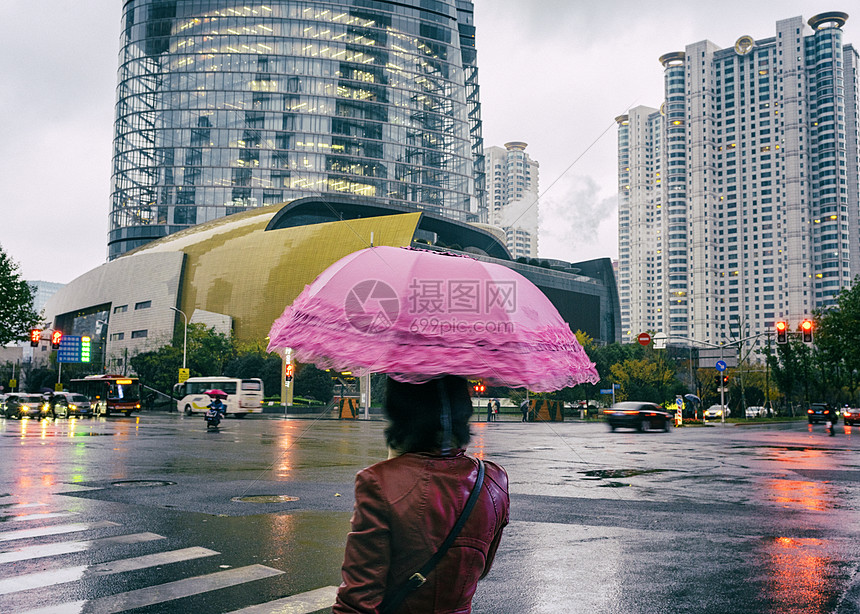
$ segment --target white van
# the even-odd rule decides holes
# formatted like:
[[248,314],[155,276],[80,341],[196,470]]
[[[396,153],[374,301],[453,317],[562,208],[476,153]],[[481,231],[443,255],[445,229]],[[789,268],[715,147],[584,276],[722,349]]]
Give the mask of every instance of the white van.
[[219,389],[227,394],[227,399],[222,399],[226,407],[226,413],[242,419],[247,413],[261,413],[264,396],[263,381],[257,378],[245,379],[222,377],[192,377],[182,383],[176,384],[173,389],[173,395],[177,402],[177,411],[190,415],[207,411],[212,398],[203,393],[211,389]]

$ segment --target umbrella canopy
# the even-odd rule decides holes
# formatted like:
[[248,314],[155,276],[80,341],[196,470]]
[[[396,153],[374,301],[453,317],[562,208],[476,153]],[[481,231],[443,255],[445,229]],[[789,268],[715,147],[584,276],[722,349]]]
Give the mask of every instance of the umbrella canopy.
[[701,403],[701,399],[696,395],[692,394],[685,394],[684,398],[694,404],[699,404]]
[[228,394],[222,390],[218,389],[212,389],[204,391],[204,395],[205,394],[214,398],[227,398]]
[[352,253],[330,266],[300,294],[271,327],[269,350],[291,347],[296,360],[338,370],[387,373],[400,382],[421,383],[445,374],[485,380],[487,384],[548,391],[599,380],[596,369],[557,310],[540,290],[520,274],[504,266],[463,256],[408,248],[374,247]]

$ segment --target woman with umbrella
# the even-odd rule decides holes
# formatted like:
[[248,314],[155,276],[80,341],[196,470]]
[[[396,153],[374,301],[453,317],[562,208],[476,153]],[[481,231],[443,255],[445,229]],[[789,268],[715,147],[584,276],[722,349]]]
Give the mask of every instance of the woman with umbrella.
[[509,515],[508,477],[500,465],[466,454],[472,408],[467,379],[482,379],[486,384],[548,391],[598,379],[595,368],[551,303],[533,284],[507,267],[463,257],[403,248],[379,247],[354,252],[331,266],[300,294],[271,328],[269,349],[292,347],[295,359],[329,369],[389,373],[384,409],[389,422],[384,434],[390,448],[389,458],[360,471],[356,477],[355,506],[342,569],[342,581],[332,613],[469,612],[478,581],[489,572]]

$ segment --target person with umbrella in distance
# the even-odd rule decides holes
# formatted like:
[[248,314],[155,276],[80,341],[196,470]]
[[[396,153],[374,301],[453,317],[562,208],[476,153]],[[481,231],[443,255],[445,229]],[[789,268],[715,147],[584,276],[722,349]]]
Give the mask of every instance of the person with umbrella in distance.
[[508,478],[502,466],[465,452],[470,441],[469,420],[473,412],[468,379],[479,379],[492,386],[526,387],[539,393],[599,380],[598,373],[566,323],[539,288],[510,268],[466,257],[408,248],[374,247],[349,254],[321,273],[274,322],[269,333],[269,351],[291,347],[295,360],[324,368],[388,374],[384,411],[389,422],[384,432],[390,450],[389,457],[357,473],[355,484],[355,502],[333,614],[469,612],[478,581],[490,571],[509,513]]

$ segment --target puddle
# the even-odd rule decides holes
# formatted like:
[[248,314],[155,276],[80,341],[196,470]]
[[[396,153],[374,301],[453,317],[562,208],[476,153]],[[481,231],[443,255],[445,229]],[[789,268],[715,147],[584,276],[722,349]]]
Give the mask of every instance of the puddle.
[[659,469],[647,469],[643,470],[635,469],[606,469],[602,470],[592,470],[579,472],[589,477],[584,479],[624,478],[647,474],[665,472],[671,470]]
[[299,501],[298,497],[283,495],[251,495],[249,496],[235,497],[230,500],[236,502],[255,503],[273,503],[290,502]]
[[629,484],[618,482],[616,482],[612,481],[614,482],[609,482],[602,484],[599,485],[599,487],[615,488],[632,486]]
[[118,487],[149,487],[162,486],[175,485],[175,482],[167,481],[143,480],[127,480],[123,481],[114,482],[110,485]]

